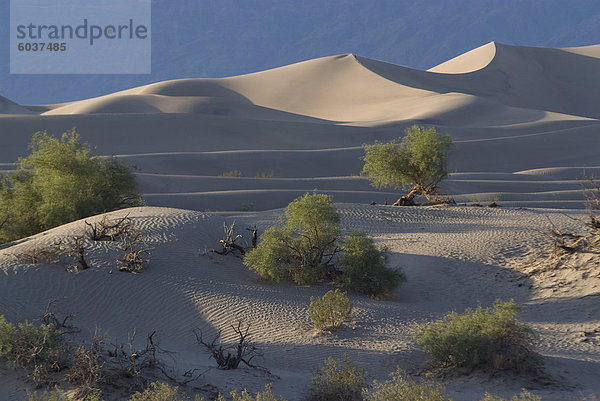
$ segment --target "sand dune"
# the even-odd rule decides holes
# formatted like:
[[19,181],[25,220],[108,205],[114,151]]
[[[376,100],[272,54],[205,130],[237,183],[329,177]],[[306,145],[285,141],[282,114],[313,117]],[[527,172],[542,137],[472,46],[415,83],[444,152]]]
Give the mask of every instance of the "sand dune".
[[[581,48],[545,49],[511,46],[492,42],[424,72],[350,54],[321,58],[248,75],[217,79],[187,79],[161,82],[81,101],[43,106],[21,106],[0,97],[0,170],[12,170],[18,157],[27,155],[30,136],[39,129],[57,135],[75,126],[98,155],[118,157],[132,168],[149,207],[111,213],[109,217],[129,214],[153,248],[148,270],[136,276],[114,271],[119,251],[112,243],[86,241],[87,256],[92,268],[79,274],[67,273],[62,265],[28,265],[17,257],[28,249],[55,246],[57,240],[83,233],[84,221],[68,224],[0,249],[0,312],[12,321],[37,318],[49,299],[56,299],[59,313],[73,313],[85,339],[98,325],[109,337],[124,340],[135,327],[139,333],[156,330],[162,346],[176,353],[175,375],[194,367],[207,371],[198,384],[212,383],[224,392],[245,387],[255,392],[272,380],[275,391],[294,401],[302,398],[310,381],[310,372],[328,356],[348,353],[372,374],[370,378],[384,379],[398,364],[412,374],[427,362],[410,337],[411,324],[436,319],[449,311],[512,298],[524,306],[524,318],[541,335],[539,346],[550,372],[561,380],[561,387],[532,386],[547,401],[577,400],[598,389],[600,351],[594,341],[582,341],[582,334],[600,328],[596,297],[600,286],[592,258],[572,260],[568,269],[544,271],[546,259],[530,259],[549,244],[547,216],[566,229],[579,229],[573,217],[582,217],[584,176],[600,175],[600,82],[600,45]],[[311,296],[323,295],[329,286],[300,287],[261,282],[236,259],[206,253],[222,236],[223,224],[235,221],[242,232],[255,225],[262,231],[275,222],[283,207],[297,196],[315,190],[333,195],[342,214],[342,231],[363,230],[391,248],[391,264],[404,266],[409,281],[386,303],[350,293],[356,309],[354,329],[348,328],[332,336],[314,337],[306,311]],[[395,139],[411,124],[429,125],[453,137],[448,177],[440,187],[460,204],[456,207],[396,208],[382,205],[399,197],[402,190],[372,188],[360,174],[364,144]],[[255,341],[266,353],[261,363],[271,369],[275,376],[247,370],[226,372],[214,369],[204,350],[195,345],[194,326],[212,336],[222,329],[226,340],[232,340],[228,327],[239,315],[253,322]],[[487,391],[509,397],[532,384],[520,379],[470,376],[449,379],[448,391],[456,401],[477,400]],[[19,376],[0,370],[0,401],[16,401],[26,397]],[[501,208],[465,207],[461,204],[498,202]],[[222,177],[234,169],[244,177]]]
[[11,101],[10,100],[0,96],[0,116],[4,114],[10,115],[19,114],[34,114],[32,111]]
[[[350,177],[361,172],[361,144],[398,137],[406,126],[416,123],[432,125],[453,137],[455,143],[450,160],[451,173],[508,173],[536,169],[591,167],[600,165],[597,152],[599,122],[594,118],[600,92],[595,88],[598,46],[567,49],[537,49],[490,43],[427,71],[419,71],[354,55],[330,56],[243,76],[218,79],[188,79],[161,82],[82,101],[38,107],[38,115],[3,115],[1,123],[0,163],[10,163],[27,152],[27,142],[34,131],[46,129],[55,135],[75,126],[100,155],[118,155],[137,172],[142,173],[141,187],[151,205],[216,210],[225,206],[237,209],[252,202],[257,209],[285,206],[290,194],[305,191],[307,186],[252,178],[268,171],[281,178]],[[485,194],[515,206],[548,206],[547,195],[536,196],[537,187],[526,188],[520,175],[510,175],[514,188],[501,181],[496,185],[493,177],[481,183],[481,189],[457,181],[444,187],[461,202]],[[339,196],[339,201],[372,201],[381,203],[394,196],[391,191],[367,190],[365,180],[358,186],[350,185],[344,190],[330,181],[318,181],[313,188]],[[234,188],[235,194],[208,186],[192,176],[215,176],[237,169],[247,178]],[[554,193],[552,206],[572,208],[582,206],[558,183],[554,189],[548,183],[539,193]],[[255,200],[266,194],[280,193],[268,202],[243,201],[247,189]],[[570,191],[581,177],[571,175]],[[31,111],[7,101],[12,109]],[[171,184],[172,176],[187,176]],[[221,202],[226,196],[233,201]]]

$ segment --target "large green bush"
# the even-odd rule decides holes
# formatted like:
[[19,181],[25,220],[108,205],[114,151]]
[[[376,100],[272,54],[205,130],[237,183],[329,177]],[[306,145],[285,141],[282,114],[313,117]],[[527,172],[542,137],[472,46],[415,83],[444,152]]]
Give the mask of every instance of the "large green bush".
[[[385,249],[377,249],[372,239],[361,233],[353,233],[342,243],[340,227],[340,216],[330,196],[321,194],[307,194],[291,202],[285,210],[285,218],[275,225],[267,229],[261,236],[257,246],[245,255],[244,264],[262,277],[276,282],[288,279],[298,284],[308,284],[325,280],[336,281],[352,289],[370,295],[377,295],[390,292],[406,279],[401,270],[393,270],[386,267],[388,260]],[[340,259],[335,257],[338,252],[343,252],[341,267],[334,264]]]
[[285,222],[281,222],[265,231],[261,237],[257,247],[247,253],[243,262],[262,277],[277,281],[284,279],[290,279],[299,284],[306,284],[323,280],[330,275],[330,263],[337,250],[340,233],[339,225],[340,217],[330,196],[316,193],[305,195],[291,202],[285,210]]
[[96,214],[142,204],[141,197],[137,191],[134,177],[126,165],[114,158],[104,160],[91,154],[89,146],[81,142],[78,133],[73,129],[64,133],[60,139],[50,136],[45,132],[37,132],[32,138],[30,156],[19,159],[19,166],[16,171],[8,174],[0,180],[0,241],[7,241],[36,233],[65,223]]
[[386,187],[410,189],[409,193],[396,204],[410,204],[418,193],[428,196],[436,192],[438,183],[447,177],[447,154],[452,142],[451,138],[447,135],[439,135],[434,128],[426,128],[415,125],[406,129],[404,137],[387,143],[376,142],[372,145],[363,145],[365,152],[363,159],[365,163],[361,174],[368,177],[376,187]]
[[492,308],[484,308],[480,306],[474,309],[468,309],[462,314],[451,312],[440,320],[416,329],[416,340],[426,353],[430,355],[438,365],[452,368],[461,367],[470,369],[481,366],[496,369],[504,369],[522,372],[536,370],[540,360],[533,351],[534,334],[528,327],[518,321],[519,309],[514,301],[504,302],[497,301]]
[[402,270],[388,268],[387,248],[378,249],[375,245],[373,239],[367,236],[363,233],[353,232],[342,245],[343,252],[341,261],[343,268],[341,279],[342,283],[347,287],[368,295],[383,295],[388,294],[398,287],[399,284],[407,280]]
[[445,397],[443,394],[445,387],[441,384],[429,379],[423,381],[419,383],[404,377],[400,368],[390,374],[391,379],[384,382],[379,382],[375,379],[370,389],[363,389],[363,401],[451,401],[451,399]]
[[353,306],[346,294],[337,289],[329,291],[320,298],[315,297],[311,297],[311,301],[309,309],[312,320],[315,328],[320,331],[327,330],[334,330],[340,326],[346,321],[350,320]]
[[346,353],[342,358],[338,360],[331,357],[325,360],[319,371],[313,372],[313,379],[308,398],[309,401],[328,401],[332,400],[341,401],[351,401],[360,400],[362,390],[365,386],[366,373],[363,369],[359,369]]

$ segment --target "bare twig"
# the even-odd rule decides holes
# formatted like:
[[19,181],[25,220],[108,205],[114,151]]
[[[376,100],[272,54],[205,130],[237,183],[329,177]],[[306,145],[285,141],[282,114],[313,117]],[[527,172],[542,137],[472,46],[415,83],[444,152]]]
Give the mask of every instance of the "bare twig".
[[226,255],[236,250],[242,255],[245,255],[245,249],[239,245],[235,243],[238,239],[242,238],[242,235],[235,235],[235,226],[236,222],[234,220],[228,227],[225,222],[223,225],[225,239],[218,240],[222,246],[222,250],[213,250],[212,252],[222,255]]
[[262,357],[263,353],[258,350],[253,343],[249,342],[249,335],[250,323],[243,329],[243,321],[239,320],[236,326],[230,326],[231,328],[238,337],[238,343],[234,346],[223,346],[219,341],[221,332],[210,342],[206,342],[203,338],[202,331],[194,330],[195,335],[198,343],[206,348],[211,352],[211,357],[216,361],[218,368],[226,370],[237,369],[241,362],[251,368],[262,370],[270,374],[269,370],[263,367],[253,364],[252,361],[255,357]]

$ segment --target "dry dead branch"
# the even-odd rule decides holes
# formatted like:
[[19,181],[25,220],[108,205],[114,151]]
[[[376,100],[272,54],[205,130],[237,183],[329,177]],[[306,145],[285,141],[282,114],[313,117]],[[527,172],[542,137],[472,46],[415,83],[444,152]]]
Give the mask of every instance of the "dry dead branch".
[[98,241],[107,240],[114,241],[119,237],[129,233],[134,229],[133,220],[127,216],[119,219],[109,221],[105,214],[102,219],[102,220],[91,223],[85,221],[86,227],[86,235],[91,240]]
[[583,235],[574,234],[569,232],[564,232],[555,224],[551,220],[547,215],[546,217],[551,226],[549,233],[553,241],[555,251],[559,249],[569,253],[572,253],[581,248],[584,237]]
[[142,375],[142,371],[146,369],[153,370],[159,370],[167,378],[173,381],[177,380],[169,373],[167,368],[163,362],[158,358],[158,354],[173,354],[161,348],[154,338],[156,331],[148,334],[145,348],[141,349],[136,349],[134,344],[136,335],[136,329],[128,337],[128,343],[124,344],[112,343],[113,349],[107,352],[109,356],[116,359],[120,366],[120,374],[126,377],[144,381]]
[[142,234],[136,230],[133,230],[123,237],[123,241],[120,248],[125,252],[123,256],[117,260],[119,270],[124,272],[139,273],[147,267],[148,260],[148,256],[153,248],[148,246],[147,246]]
[[583,191],[584,196],[586,199],[586,207],[589,213],[589,221],[587,225],[590,228],[595,231],[600,229],[600,185],[597,180],[591,178],[586,179],[590,185],[590,189],[584,186]]
[[64,334],[71,334],[79,332],[79,329],[72,325],[67,322],[73,319],[73,314],[66,315],[64,318],[60,319],[56,316],[52,310],[53,307],[57,300],[49,300],[45,308],[44,314],[41,319],[42,323],[46,325],[50,325],[53,329],[58,331]]
[[258,232],[256,225],[251,229],[249,228],[245,229],[252,232],[252,247],[255,248],[256,248],[257,244]]
[[72,237],[66,241],[65,245],[63,245],[59,248],[70,258],[70,267],[75,271],[88,269],[89,265],[85,259],[85,245],[84,247],[85,239],[82,237]]
[[222,255],[226,255],[235,251],[236,249],[242,256],[246,253],[243,247],[235,243],[238,239],[242,238],[242,235],[235,235],[235,226],[236,222],[234,220],[228,227],[225,222],[223,225],[225,239],[218,240],[222,246],[222,250],[213,250],[212,252]]
[[242,362],[247,366],[256,369],[262,370],[270,373],[267,369],[251,363],[255,357],[261,357],[264,355],[249,341],[250,333],[249,335],[250,323],[243,329],[243,321],[239,320],[237,326],[231,325],[230,327],[238,337],[238,342],[233,346],[223,346],[220,342],[221,332],[210,342],[206,342],[203,337],[202,331],[194,330],[198,344],[203,346],[210,351],[212,358],[216,361],[218,368],[225,370],[237,369]]

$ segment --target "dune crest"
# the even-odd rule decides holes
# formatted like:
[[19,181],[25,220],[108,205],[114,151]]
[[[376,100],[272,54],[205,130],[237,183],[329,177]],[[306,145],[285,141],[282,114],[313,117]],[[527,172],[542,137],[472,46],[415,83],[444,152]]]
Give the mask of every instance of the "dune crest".
[[34,114],[33,112],[25,107],[19,105],[4,97],[0,96],[0,115],[5,114],[14,114],[12,115],[21,114]]
[[496,42],[491,42],[470,51],[429,69],[427,71],[431,72],[449,74],[463,74],[483,69],[490,64],[496,55]]

